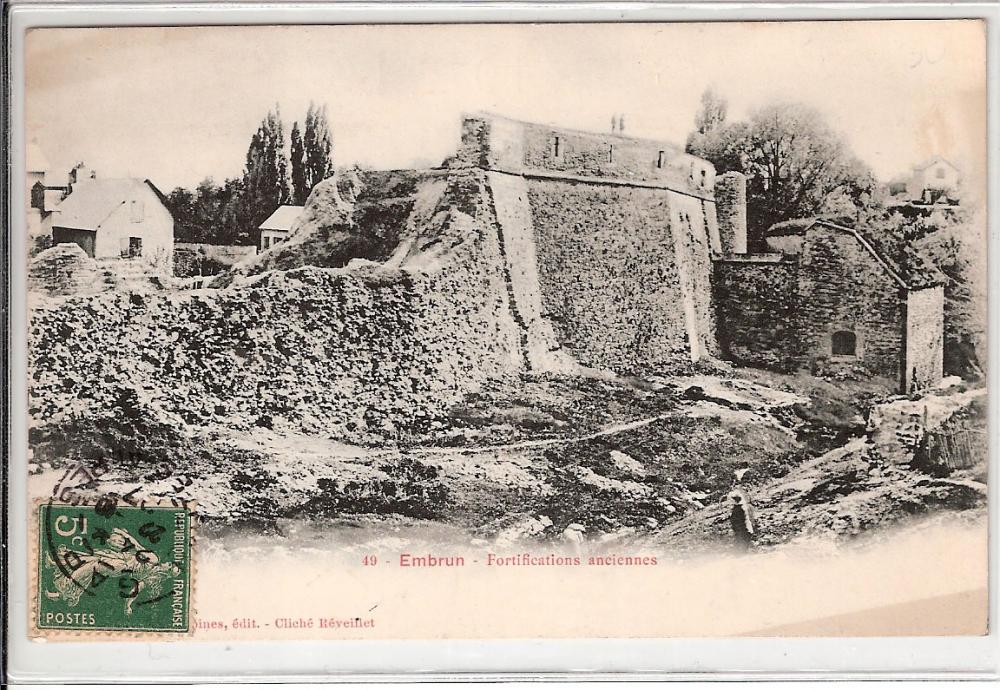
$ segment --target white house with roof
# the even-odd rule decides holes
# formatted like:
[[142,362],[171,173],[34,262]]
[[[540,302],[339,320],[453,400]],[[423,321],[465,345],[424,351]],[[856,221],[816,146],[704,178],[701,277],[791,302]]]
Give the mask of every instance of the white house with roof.
[[26,152],[27,226],[29,236],[48,234],[51,230],[51,217],[55,208],[69,191],[65,181],[58,181],[49,168],[49,164],[42,150],[36,141],[30,141],[27,146]]
[[265,251],[274,245],[287,239],[295,223],[302,213],[304,207],[295,205],[281,205],[259,226],[260,236],[258,247],[259,251]]
[[76,175],[70,193],[55,209],[51,222],[53,243],[73,242],[81,246],[88,255],[97,259],[125,259],[170,271],[172,266],[174,241],[174,221],[166,205],[165,196],[147,179],[132,178],[104,179],[91,176],[83,177]]
[[914,167],[906,186],[906,192],[909,199],[916,200],[925,200],[925,192],[931,191],[933,198],[939,197],[941,192],[955,191],[959,185],[961,174],[957,166],[940,156],[935,156]]

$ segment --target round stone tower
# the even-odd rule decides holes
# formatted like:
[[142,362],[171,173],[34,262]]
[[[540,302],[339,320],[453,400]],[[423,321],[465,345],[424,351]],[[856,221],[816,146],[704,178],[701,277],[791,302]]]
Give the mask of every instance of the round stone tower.
[[728,172],[716,178],[714,190],[715,196],[717,220],[721,249],[724,254],[747,254],[746,176],[738,172]]

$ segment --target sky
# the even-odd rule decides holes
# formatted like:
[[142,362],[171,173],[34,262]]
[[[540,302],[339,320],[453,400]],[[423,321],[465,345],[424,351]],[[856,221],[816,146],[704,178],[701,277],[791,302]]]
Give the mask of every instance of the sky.
[[359,163],[379,169],[439,164],[458,144],[461,113],[488,111],[520,119],[596,131],[608,131],[613,113],[624,113],[627,134],[684,143],[705,89],[710,86],[729,101],[729,120],[743,119],[754,109],[776,101],[799,101],[818,109],[883,181],[934,155],[944,155],[975,177],[984,178],[986,145],[986,55],[984,23],[974,20],[943,21],[565,24],[73,28],[30,30],[26,45],[26,137],[37,142],[53,170],[63,172],[81,160],[105,177],[147,177],[166,192],[178,185],[192,187],[208,175],[218,180],[241,174],[249,139],[268,110],[278,103],[289,134],[292,120],[302,121],[310,101],[327,105],[337,166]]

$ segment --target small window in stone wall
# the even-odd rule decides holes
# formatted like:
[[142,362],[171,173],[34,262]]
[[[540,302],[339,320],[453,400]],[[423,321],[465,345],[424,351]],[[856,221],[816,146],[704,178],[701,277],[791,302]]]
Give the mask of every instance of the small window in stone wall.
[[45,197],[45,187],[41,182],[37,182],[31,189],[31,207],[40,210],[45,210],[44,195]]
[[613,145],[609,145],[608,152],[608,163],[613,163],[614,161],[614,147]]
[[857,350],[857,338],[855,333],[848,331],[838,331],[833,333],[832,338],[832,356],[856,356]]
[[658,151],[657,164],[657,168],[663,169],[665,160],[665,151]]
[[937,168],[935,173],[937,179],[944,179],[946,174],[946,172],[944,168]]
[[552,143],[552,154],[554,158],[561,158],[562,154],[561,138],[558,136],[554,136]]

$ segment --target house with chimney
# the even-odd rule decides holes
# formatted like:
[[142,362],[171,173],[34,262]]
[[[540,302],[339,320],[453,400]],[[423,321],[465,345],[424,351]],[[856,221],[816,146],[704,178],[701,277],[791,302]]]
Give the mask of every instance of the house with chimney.
[[70,173],[70,194],[53,209],[50,223],[53,243],[74,243],[79,245],[88,256],[100,260],[127,261],[150,272],[162,271],[167,273],[171,272],[174,244],[174,222],[163,194],[150,180],[141,178],[100,178],[92,170],[79,166]]
[[890,181],[888,185],[890,195],[897,206],[902,204],[918,206],[954,206],[960,203],[959,193],[962,176],[961,170],[953,163],[941,156],[933,156],[912,168],[908,173],[897,177]]

